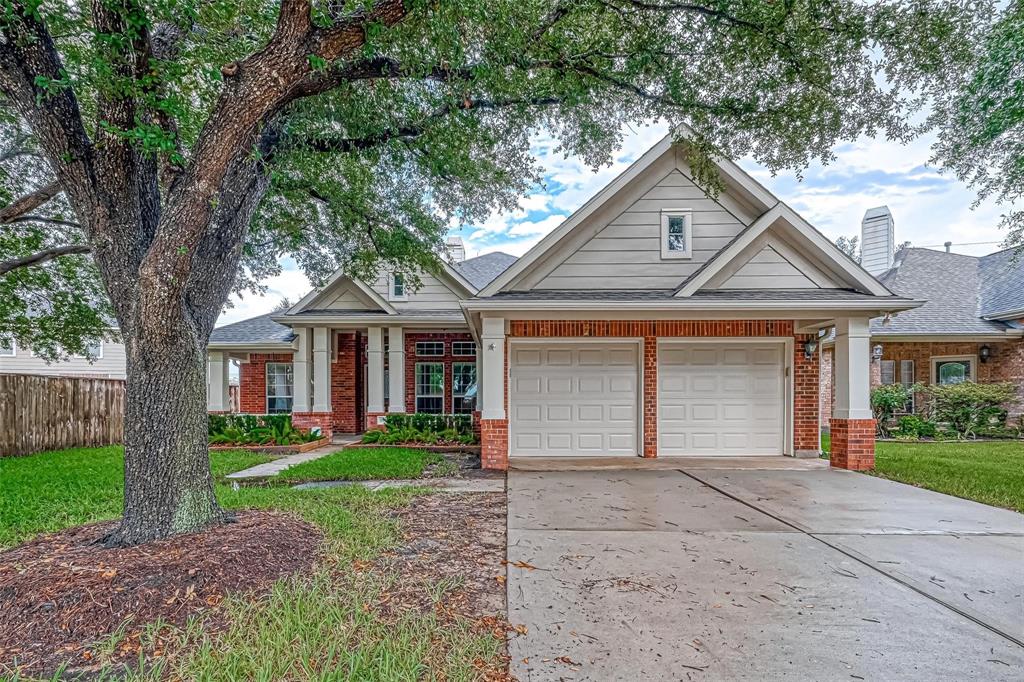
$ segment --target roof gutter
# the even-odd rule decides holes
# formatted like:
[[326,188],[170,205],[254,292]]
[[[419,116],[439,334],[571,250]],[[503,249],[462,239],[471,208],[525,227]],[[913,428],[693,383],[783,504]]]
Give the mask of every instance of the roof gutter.
[[993,321],[998,321],[1024,319],[1024,308],[1019,308],[998,312],[993,314],[982,316],[982,319]]
[[454,310],[452,315],[437,315],[423,316],[399,314],[398,315],[384,314],[339,316],[331,315],[318,315],[274,316],[270,318],[274,322],[290,326],[321,325],[327,324],[332,325],[365,326],[369,324],[378,324],[382,326],[399,326],[409,324],[430,325],[455,323],[460,324],[464,322],[464,317]]
[[769,301],[696,301],[688,298],[650,301],[631,301],[531,300],[488,299],[461,301],[462,308],[469,311],[512,310],[530,311],[565,310],[591,310],[607,312],[614,310],[696,311],[733,310],[767,311],[790,310],[832,310],[854,312],[898,312],[920,307],[925,301],[899,298],[897,302],[886,304],[884,296],[870,301],[795,301],[791,300]]
[[284,341],[270,342],[266,341],[258,342],[218,342],[210,341],[207,346],[207,350],[222,351],[235,351],[239,352],[260,351],[294,350],[293,342],[289,341]]

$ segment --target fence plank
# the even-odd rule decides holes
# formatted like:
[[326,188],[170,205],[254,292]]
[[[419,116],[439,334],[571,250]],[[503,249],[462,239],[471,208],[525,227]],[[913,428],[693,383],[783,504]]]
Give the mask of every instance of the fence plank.
[[20,374],[0,374],[0,456],[23,455],[48,450],[88,446],[98,446],[122,442],[123,435],[125,390],[123,380],[68,377],[50,377]]

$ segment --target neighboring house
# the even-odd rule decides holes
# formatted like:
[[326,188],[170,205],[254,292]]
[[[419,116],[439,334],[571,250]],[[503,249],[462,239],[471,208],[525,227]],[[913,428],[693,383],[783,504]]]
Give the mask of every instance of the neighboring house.
[[[872,351],[871,384],[955,383],[967,380],[986,383],[1008,381],[1016,384],[1022,402],[1010,406],[1011,417],[1024,413],[1024,255],[1018,257],[1012,249],[978,257],[944,251],[907,247],[894,254],[894,221],[887,206],[868,210],[862,225],[862,261],[893,293],[927,301],[923,306],[894,315],[873,319],[870,326]],[[826,342],[823,357],[822,386],[822,425],[827,425],[831,412],[832,375],[830,365],[831,353]],[[924,403],[920,398],[907,404],[907,412],[922,410]]]
[[683,147],[663,139],[520,259],[497,253],[450,264],[413,292],[391,276],[366,284],[340,273],[285,312],[217,328],[209,345],[211,410],[224,410],[229,359],[239,359],[243,412],[290,411],[296,424],[338,434],[376,427],[387,412],[473,412],[480,429],[483,467],[506,469],[509,456],[626,456],[817,455],[819,448],[819,329],[836,326],[837,407],[832,426],[832,465],[860,469],[873,464],[874,428],[868,401],[869,319],[913,308],[922,302],[894,295],[792,210],[731,162],[719,162],[723,191],[712,197],[694,183]]
[[36,356],[30,348],[20,346],[10,339],[0,339],[0,373],[14,373],[56,376],[75,376],[124,379],[126,375],[126,359],[124,345],[120,342],[105,340],[90,347],[87,356],[73,356],[65,360],[50,362]]

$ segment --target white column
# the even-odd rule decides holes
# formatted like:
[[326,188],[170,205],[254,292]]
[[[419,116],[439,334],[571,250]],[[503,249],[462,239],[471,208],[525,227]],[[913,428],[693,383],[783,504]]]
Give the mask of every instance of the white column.
[[392,413],[406,413],[404,380],[405,374],[405,360],[404,335],[402,327],[388,327],[388,343],[389,347],[388,360],[389,369],[388,376],[388,411]]
[[330,351],[331,347],[330,330],[324,327],[314,327],[312,331],[313,379],[313,399],[312,412],[331,412],[330,387],[331,378],[330,365]]
[[855,318],[840,318],[836,320],[836,334],[833,359],[834,365],[835,403],[834,417],[840,419],[869,419],[873,417],[870,405],[870,344],[869,317],[857,317]]
[[293,375],[294,379],[293,396],[293,412],[303,413],[310,411],[310,388],[311,384],[310,361],[310,329],[302,327],[295,327],[294,331],[296,338],[297,349],[293,357]]
[[482,379],[482,392],[481,419],[504,419],[506,415],[505,408],[505,341],[504,318],[483,318],[482,323],[482,347],[477,355],[481,365],[480,372]]
[[367,391],[367,413],[384,413],[384,375],[383,352],[383,340],[382,327],[368,327],[367,364],[368,382]]
[[229,372],[230,360],[225,353],[216,351],[208,352],[207,359],[208,376],[207,385],[207,396],[208,410],[212,412],[226,412],[230,410],[229,391]]

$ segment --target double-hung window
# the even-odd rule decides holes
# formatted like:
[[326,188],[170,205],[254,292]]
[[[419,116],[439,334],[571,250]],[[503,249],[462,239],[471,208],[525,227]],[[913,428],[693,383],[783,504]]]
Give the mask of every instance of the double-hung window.
[[971,356],[959,356],[955,357],[947,356],[932,358],[933,366],[933,383],[941,385],[957,384],[974,380],[975,372],[975,358]]
[[452,341],[452,355],[457,356],[476,357],[476,343],[473,341]]
[[406,301],[408,298],[407,289],[404,275],[397,273],[393,273],[390,278],[389,283],[389,301]]
[[416,343],[415,347],[417,356],[437,356],[439,357],[444,355],[444,341],[421,341]]
[[462,362],[455,362],[452,366],[453,370],[452,381],[452,414],[467,414],[473,412],[475,403],[473,395],[476,383],[476,363]]
[[415,364],[415,411],[418,412],[439,414],[443,413],[444,403],[444,364],[439,362],[428,362]]
[[692,212],[688,209],[664,209],[661,214],[661,259],[692,258]]
[[289,363],[272,362],[266,364],[266,395],[267,413],[288,413],[292,411],[294,382],[293,375],[293,365]]
[[12,357],[16,356],[16,344],[13,338],[9,337],[0,337],[0,357]]
[[103,341],[98,341],[85,347],[85,355],[74,355],[75,358],[91,359],[94,360],[103,358]]
[[[892,360],[881,360],[881,383],[884,385],[892,385],[898,383],[908,389],[914,384],[914,378],[915,368],[913,360],[902,360],[898,361]],[[902,412],[909,414],[914,413],[914,397],[912,393]],[[897,378],[897,368],[898,367],[899,375]]]

